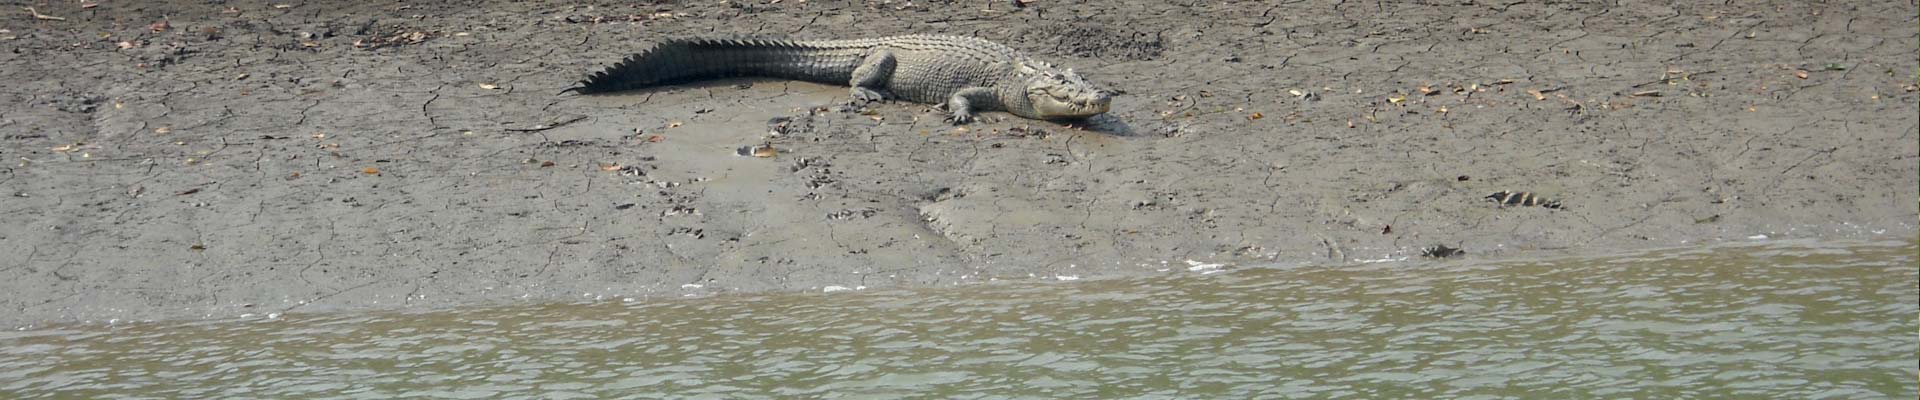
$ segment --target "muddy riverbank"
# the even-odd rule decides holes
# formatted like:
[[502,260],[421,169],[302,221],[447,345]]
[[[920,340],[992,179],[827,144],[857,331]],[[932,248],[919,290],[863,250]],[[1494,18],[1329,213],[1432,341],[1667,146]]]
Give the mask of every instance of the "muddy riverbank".
[[[1813,5],[1784,1],[1700,6],[1662,3],[1462,2],[1445,5],[1333,2],[1106,2],[1104,6],[1042,0],[1017,9],[1004,2],[627,2],[315,5],[244,2],[37,2],[0,18],[0,294],[0,321],[9,325],[453,305],[501,301],[671,297],[742,291],[805,291],[1186,273],[1196,264],[1232,267],[1419,258],[1423,248],[1442,244],[1491,258],[1784,238],[1912,238],[1920,188],[1914,3],[1866,1]],[[845,38],[911,33],[967,34],[988,38],[1063,65],[1122,92],[1109,115],[1080,126],[1032,121],[992,112],[965,128],[948,127],[926,104],[894,103],[847,109],[843,87],[760,79],[723,81],[602,96],[555,95],[585,75],[668,36],[715,35]],[[1524,190],[1559,200],[1564,208],[1496,207],[1486,195]],[[736,148],[761,143],[779,149],[773,158],[735,156]]]

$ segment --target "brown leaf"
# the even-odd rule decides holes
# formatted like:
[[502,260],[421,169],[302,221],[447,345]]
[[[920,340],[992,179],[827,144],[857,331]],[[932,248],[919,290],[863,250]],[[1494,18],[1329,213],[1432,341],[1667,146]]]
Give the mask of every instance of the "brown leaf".
[[1543,92],[1537,89],[1528,89],[1526,92],[1533,96],[1537,100],[1544,100],[1546,97]]
[[1255,112],[1246,117],[1250,120],[1258,120],[1264,117],[1262,113],[1256,112]]
[[764,158],[768,158],[776,156],[778,152],[774,147],[764,145],[756,147],[752,150],[752,155],[755,157]]
[[1804,70],[1796,70],[1794,73],[1795,76],[1800,79],[1809,79],[1809,72]]
[[362,169],[363,174],[370,175],[377,175],[381,173],[381,171],[374,167],[366,167]]
[[547,167],[551,167],[556,165],[557,164],[550,160],[548,161],[542,161],[539,166],[543,168]]

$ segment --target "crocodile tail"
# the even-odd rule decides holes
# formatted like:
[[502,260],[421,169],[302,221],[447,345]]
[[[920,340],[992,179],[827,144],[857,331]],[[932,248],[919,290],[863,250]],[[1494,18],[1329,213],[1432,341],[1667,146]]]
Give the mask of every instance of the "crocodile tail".
[[611,67],[591,75],[577,86],[566,90],[582,94],[591,94],[723,78],[747,76],[779,77],[825,83],[845,83],[858,61],[857,57],[845,56],[845,52],[811,46],[797,42],[772,40],[684,39],[669,39],[648,50],[628,57]]

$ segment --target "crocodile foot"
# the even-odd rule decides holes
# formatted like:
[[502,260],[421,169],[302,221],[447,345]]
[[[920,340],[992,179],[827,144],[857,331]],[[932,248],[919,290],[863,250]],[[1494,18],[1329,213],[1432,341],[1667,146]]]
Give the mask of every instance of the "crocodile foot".
[[872,89],[860,87],[853,87],[851,90],[851,95],[854,102],[859,103],[864,103],[882,101],[888,97],[883,93]]
[[964,111],[952,111],[944,120],[944,121],[953,125],[961,125],[969,123],[973,121],[974,117],[971,113]]

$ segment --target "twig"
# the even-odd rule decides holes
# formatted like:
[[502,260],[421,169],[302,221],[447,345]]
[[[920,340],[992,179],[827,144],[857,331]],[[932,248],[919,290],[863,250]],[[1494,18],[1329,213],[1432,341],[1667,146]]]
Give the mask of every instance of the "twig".
[[38,13],[33,7],[22,7],[27,11],[37,20],[62,21],[66,21],[66,18],[42,14]]
[[1677,79],[1681,79],[1690,80],[1694,77],[1716,73],[1718,70],[1710,70],[1708,71],[1682,74],[1678,76],[1672,76],[1664,77],[1658,80],[1633,85],[1632,88],[1639,88],[1656,84],[1669,83],[1673,82]]
[[577,115],[572,118],[543,125],[537,125],[527,128],[506,128],[505,131],[516,132],[535,132],[553,129],[575,122],[585,119],[585,115]]

